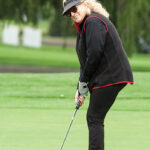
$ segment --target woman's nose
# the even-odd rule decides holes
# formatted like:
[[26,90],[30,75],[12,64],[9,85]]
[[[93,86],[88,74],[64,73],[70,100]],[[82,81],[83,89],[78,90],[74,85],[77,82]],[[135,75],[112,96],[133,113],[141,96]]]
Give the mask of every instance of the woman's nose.
[[71,16],[74,16],[76,14],[73,12],[71,12]]

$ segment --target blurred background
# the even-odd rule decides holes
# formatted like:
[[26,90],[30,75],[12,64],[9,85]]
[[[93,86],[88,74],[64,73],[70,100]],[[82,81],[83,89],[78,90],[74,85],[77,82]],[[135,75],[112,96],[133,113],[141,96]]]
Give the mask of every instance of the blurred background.
[[[75,52],[76,34],[76,30],[71,20],[66,17],[62,17],[62,0],[0,0],[0,91],[0,150],[52,150],[59,148],[64,136],[74,109],[74,96],[79,75],[79,63]],[[150,0],[101,0],[100,2],[104,5],[109,12],[111,21],[114,23],[119,33],[133,70],[135,84],[133,86],[129,85],[123,90],[122,90],[107,116],[105,122],[105,140],[106,138],[105,146],[107,150],[150,150],[150,137],[149,133],[150,129],[150,63]],[[86,150],[88,146],[88,131],[86,123],[86,113],[89,101],[89,95],[84,104],[78,112],[64,147],[64,150]]]
[[[0,0],[0,71],[3,72],[11,71],[26,72],[58,72],[63,70],[66,71],[70,71],[70,69],[74,71],[78,70],[79,66],[77,58],[75,53],[76,31],[71,20],[66,17],[62,17],[63,6],[61,0],[21,0],[23,1],[15,0]],[[104,5],[110,14],[110,19],[115,25],[118,31],[123,42],[124,47],[129,57],[132,66],[134,71],[150,71],[149,63],[150,45],[150,27],[149,23],[150,17],[150,2],[147,0],[102,0],[100,2]],[[24,69],[22,70],[23,65]]]

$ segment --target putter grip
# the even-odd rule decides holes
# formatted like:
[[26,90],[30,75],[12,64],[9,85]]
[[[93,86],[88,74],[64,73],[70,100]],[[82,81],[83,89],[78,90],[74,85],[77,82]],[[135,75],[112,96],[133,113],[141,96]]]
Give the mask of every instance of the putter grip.
[[79,99],[76,106],[76,109],[79,109],[81,101]]

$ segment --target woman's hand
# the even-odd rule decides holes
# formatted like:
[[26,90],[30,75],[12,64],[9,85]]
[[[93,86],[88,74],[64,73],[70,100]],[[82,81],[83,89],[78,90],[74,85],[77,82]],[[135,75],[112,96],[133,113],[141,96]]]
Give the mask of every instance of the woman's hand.
[[76,103],[76,106],[79,99],[81,103],[80,104],[81,107],[84,103],[85,97],[83,96],[79,96],[79,93],[77,89],[75,96],[75,105]]

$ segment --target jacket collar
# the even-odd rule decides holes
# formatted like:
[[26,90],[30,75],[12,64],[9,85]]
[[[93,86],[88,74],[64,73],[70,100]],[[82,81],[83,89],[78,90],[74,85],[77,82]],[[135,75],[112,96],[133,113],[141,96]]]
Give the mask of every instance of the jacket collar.
[[85,21],[88,16],[85,16],[85,17],[81,23],[78,23],[74,22],[74,26],[75,26],[79,34],[81,34],[83,25]]

